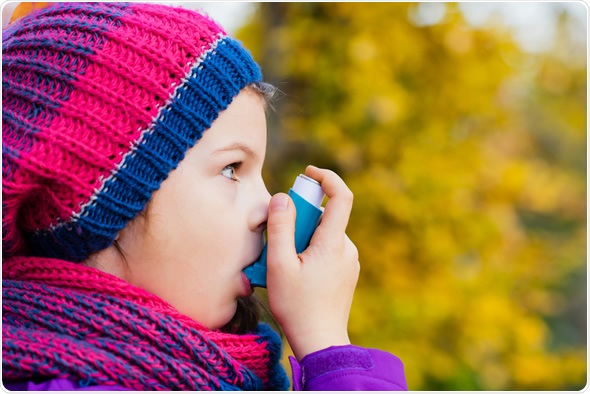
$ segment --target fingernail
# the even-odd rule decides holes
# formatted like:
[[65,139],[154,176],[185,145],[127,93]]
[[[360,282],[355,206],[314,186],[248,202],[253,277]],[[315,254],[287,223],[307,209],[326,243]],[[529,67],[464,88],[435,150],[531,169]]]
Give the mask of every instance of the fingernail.
[[285,194],[281,193],[276,195],[271,199],[269,208],[274,211],[283,211],[287,209],[288,205],[288,201],[289,197]]

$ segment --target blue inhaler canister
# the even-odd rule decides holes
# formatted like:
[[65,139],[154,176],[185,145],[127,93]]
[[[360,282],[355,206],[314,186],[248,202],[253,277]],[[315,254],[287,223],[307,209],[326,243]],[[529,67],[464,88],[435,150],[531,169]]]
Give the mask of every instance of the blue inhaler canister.
[[[295,234],[295,248],[297,253],[303,252],[308,246],[313,234],[319,223],[320,218],[322,214],[321,205],[325,195],[318,181],[301,174],[296,179],[293,186],[288,193],[295,205],[296,211]],[[261,287],[266,288],[267,266],[266,262],[267,258],[267,245],[265,245],[259,259],[254,263],[243,270],[253,287]]]

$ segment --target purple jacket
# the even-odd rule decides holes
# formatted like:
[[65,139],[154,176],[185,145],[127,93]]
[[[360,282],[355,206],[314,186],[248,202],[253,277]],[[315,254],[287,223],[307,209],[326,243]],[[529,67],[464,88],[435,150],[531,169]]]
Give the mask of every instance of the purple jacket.
[[[289,358],[293,374],[293,390],[323,391],[356,390],[407,390],[407,386],[404,373],[403,364],[400,359],[389,353],[375,349],[367,349],[352,345],[334,346],[306,355],[299,364],[293,356]],[[119,386],[98,386],[84,387],[67,379],[53,379],[39,383],[28,382],[10,383],[3,383],[8,390],[29,391],[84,390],[105,391],[128,390]]]
[[404,373],[403,364],[400,359],[389,353],[375,349],[368,349],[352,345],[345,346],[334,346],[306,355],[299,364],[293,356],[289,358],[292,369],[294,390],[325,391],[361,390],[365,391],[372,390],[408,390]]

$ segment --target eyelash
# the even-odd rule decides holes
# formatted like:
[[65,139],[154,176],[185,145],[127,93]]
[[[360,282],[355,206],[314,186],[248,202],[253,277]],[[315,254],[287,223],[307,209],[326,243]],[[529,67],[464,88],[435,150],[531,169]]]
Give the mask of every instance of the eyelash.
[[[225,167],[221,170],[221,175],[233,181],[239,181],[239,179],[235,176],[235,172],[241,167],[242,163],[243,162],[236,162],[231,164],[230,164]],[[228,176],[224,174],[224,170],[225,172],[227,170],[232,170],[232,176]]]

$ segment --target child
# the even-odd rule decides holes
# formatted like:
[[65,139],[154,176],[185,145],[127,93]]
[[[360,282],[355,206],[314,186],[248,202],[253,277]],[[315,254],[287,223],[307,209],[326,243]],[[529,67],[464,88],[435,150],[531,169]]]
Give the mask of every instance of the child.
[[305,173],[319,181],[329,198],[322,221],[308,249],[298,256],[294,248],[294,204],[284,192],[270,197],[261,176],[266,143],[265,98],[269,90],[250,54],[211,20],[195,12],[154,4],[123,3],[55,4],[11,24],[3,33],[3,273],[2,380],[6,388],[16,390],[288,389],[290,383],[280,363],[281,339],[268,325],[260,324],[251,286],[242,272],[261,253],[263,230],[268,232],[268,295],[271,312],[283,329],[296,357],[291,359],[294,389],[323,390],[354,389],[407,389],[401,361],[387,352],[350,345],[346,327],[359,269],[356,249],[345,233],[353,196],[337,174],[310,166]]

